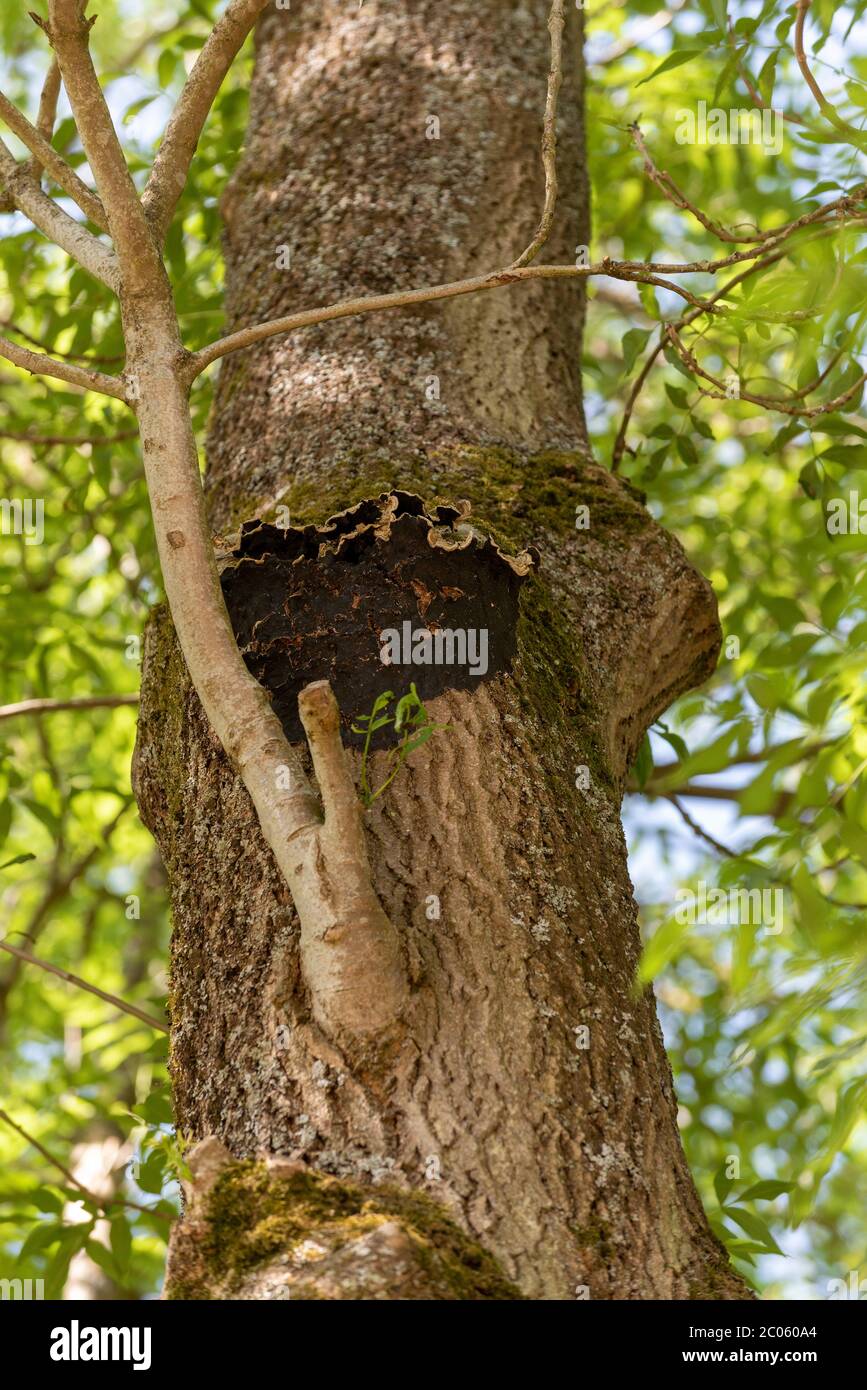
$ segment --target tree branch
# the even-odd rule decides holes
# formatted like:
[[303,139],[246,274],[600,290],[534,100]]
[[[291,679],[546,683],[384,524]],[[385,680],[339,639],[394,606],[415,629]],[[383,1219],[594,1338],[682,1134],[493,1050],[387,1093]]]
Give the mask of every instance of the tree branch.
[[150,291],[155,278],[163,280],[164,271],[91,59],[89,47],[89,31],[94,21],[84,18],[85,0],[49,0],[48,35],[57,57],[80,137],[96,182],[122,269],[125,289],[130,296]]
[[751,235],[740,235],[716,222],[686,198],[667,173],[658,169],[648,151],[640,127],[634,123],[629,129],[636,147],[641,155],[647,175],[660,190],[668,201],[681,210],[689,212],[702,226],[719,240],[728,243],[760,243],[765,251],[780,243],[799,229],[850,210],[859,202],[864,202],[867,184],[859,184],[849,193],[828,204],[823,205],[778,228],[769,230],[756,229]]
[[556,133],[557,105],[562,79],[562,40],[564,25],[564,0],[552,0],[548,24],[551,43],[551,55],[541,147],[542,161],[545,179],[545,196],[542,216],[536,233],[532,241],[514,263],[515,267],[525,266],[533,260],[548,239],[553,221],[558,193],[556,154]]
[[[44,167],[56,183],[71,197],[90,220],[102,230],[106,230],[107,224],[105,211],[99,198],[90,190],[39,130],[14,105],[4,94],[0,91],[0,118],[30,151],[34,159],[26,168],[30,178],[38,184]],[[51,71],[56,72],[59,86],[59,68],[53,62]]]
[[166,1033],[170,1031],[168,1025],[119,997],[102,990],[70,972],[69,972],[6,942],[0,940],[0,950],[4,950],[23,962],[32,964],[83,990],[96,996],[122,1012],[130,1015],[154,1029]]
[[117,261],[114,253],[81,224],[73,219],[46,195],[32,176],[28,164],[18,164],[4,142],[0,139],[0,178],[15,205],[26,214],[40,231],[104,284],[117,292],[119,285]]
[[131,693],[76,697],[65,699],[32,699],[0,707],[0,721],[26,715],[39,715],[63,711],[96,708],[106,708],[124,706],[136,706],[139,702],[138,694]]
[[0,440],[4,440],[32,445],[34,447],[59,447],[104,446],[126,441],[138,437],[138,430],[122,431],[113,435],[94,436],[90,435],[46,435],[17,431],[10,431],[0,428]]
[[189,75],[168,125],[141,201],[158,245],[162,245],[178,201],[186,183],[191,163],[205,122],[223,81],[257,18],[269,0],[232,0],[203,46]]
[[862,148],[867,140],[867,132],[859,130],[840,118],[832,104],[828,102],[810,70],[804,47],[804,30],[806,15],[812,0],[798,0],[794,42],[794,53],[800,70],[823,115],[834,127],[852,141]]
[[[629,426],[636,403],[655,361],[665,346],[667,323],[660,330],[656,343],[652,346],[644,365],[632,384],[612,451],[611,471],[615,474],[619,472],[624,454],[627,450],[626,441]],[[786,257],[789,252],[785,245],[769,254],[764,246],[759,257],[709,297],[710,304],[725,298],[732,289],[749,277]],[[673,324],[676,329],[681,329],[692,323],[704,311],[700,309],[691,309]],[[823,227],[813,233],[813,238],[834,235],[836,227]]]
[[[867,370],[849,388],[832,400],[817,406],[807,407],[798,397],[803,393],[796,393],[792,400],[755,394],[747,391],[739,391],[738,399],[769,410],[792,416],[802,416],[806,419],[812,419],[838,410],[856,395],[867,381]],[[717,392],[702,392],[713,399],[729,399],[724,383],[703,368],[682,342],[673,324],[667,324],[666,337],[685,364],[694,375],[709,382],[717,388]],[[814,389],[815,382],[807,390]]]
[[[274,336],[337,319],[480,292],[523,281],[601,276],[656,285],[677,294],[689,304],[708,311],[708,302],[700,300],[682,287],[657,275],[653,266],[632,262],[615,262],[606,260],[590,266],[554,265],[512,267],[460,281],[414,290],[403,290],[381,295],[354,298],[323,307],[307,310],[239,330],[197,352],[188,355],[181,369],[182,380],[188,385],[204,370],[219,358]],[[686,264],[673,267],[679,273],[698,273],[711,263],[703,262],[700,266]]]
[[[307,838],[306,851],[291,883],[301,924],[301,956],[303,972],[318,1023],[334,1038],[343,1035],[371,1037],[388,1033],[398,1024],[408,999],[408,983],[398,933],[383,910],[372,887],[360,806],[341,741],[338,706],[328,681],[319,681],[304,687],[298,698],[299,712],[312,757],[324,809],[324,821]],[[299,861],[305,847],[299,844]]]
[[55,360],[45,354],[33,352],[0,336],[0,356],[22,369],[34,374],[45,375],[79,387],[84,390],[98,392],[129,404],[126,387],[123,379]]
[[136,1210],[163,1221],[172,1220],[165,1214],[125,1198],[103,1199],[95,1194],[80,1181],[70,1170],[36,1139],[12,1119],[5,1110],[0,1109],[0,1121],[4,1122],[30,1145],[52,1166],[64,1176],[68,1183],[82,1193],[83,1197],[96,1207],[99,1212],[104,1213],[112,1207],[117,1205]]

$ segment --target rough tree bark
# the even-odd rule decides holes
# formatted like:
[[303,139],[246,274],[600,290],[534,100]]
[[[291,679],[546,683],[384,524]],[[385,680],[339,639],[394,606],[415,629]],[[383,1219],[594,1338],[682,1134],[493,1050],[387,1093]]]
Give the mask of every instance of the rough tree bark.
[[[314,1014],[301,972],[298,920],[245,790],[208,726],[164,612],[147,631],[135,783],[141,809],[164,854],[173,887],[172,1064],[179,1129],[196,1147],[187,1210],[173,1237],[165,1293],[175,1298],[746,1298],[747,1292],[709,1228],[681,1150],[671,1078],[650,992],[633,993],[640,942],[619,814],[625,777],[647,725],[682,691],[710,675],[719,647],[713,592],[634,494],[591,460],[580,389],[583,282],[525,284],[484,295],[318,327],[241,352],[223,364],[210,434],[206,490],[230,608],[250,666],[265,679],[294,743],[295,693],[310,680],[333,680],[356,778],[360,759],[348,719],[366,712],[386,614],[447,626],[457,612],[491,628],[491,667],[483,678],[448,669],[428,708],[449,729],[429,741],[364,817],[374,888],[398,935],[408,994],[396,1025],[368,1044],[331,1035]],[[545,14],[516,0],[421,0],[415,4],[322,2],[266,12],[260,23],[248,145],[225,199],[228,312],[233,328],[361,291],[378,293],[462,277],[512,261],[534,232],[543,195],[537,152],[548,59]],[[590,238],[583,155],[580,11],[570,10],[560,127],[561,199],[547,256],[567,263]],[[381,669],[380,686],[425,688],[426,668]],[[277,269],[277,246],[291,248],[291,270]]]

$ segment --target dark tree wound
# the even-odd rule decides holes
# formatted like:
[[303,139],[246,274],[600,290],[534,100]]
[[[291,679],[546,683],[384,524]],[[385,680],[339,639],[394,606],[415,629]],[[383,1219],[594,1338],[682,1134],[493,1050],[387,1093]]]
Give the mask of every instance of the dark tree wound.
[[[240,544],[222,575],[223,590],[238,642],[250,671],[272,694],[273,706],[291,740],[302,738],[297,695],[310,681],[329,680],[341,711],[344,741],[360,741],[351,731],[353,717],[367,712],[387,687],[402,695],[413,680],[425,701],[451,689],[471,689],[509,670],[515,656],[519,588],[536,561],[537,551],[526,551],[513,558],[468,524],[469,504],[436,507],[429,516],[420,497],[398,491],[360,504],[318,526],[283,529],[257,521],[243,525]],[[389,633],[397,634],[400,655],[396,664],[388,660]]]

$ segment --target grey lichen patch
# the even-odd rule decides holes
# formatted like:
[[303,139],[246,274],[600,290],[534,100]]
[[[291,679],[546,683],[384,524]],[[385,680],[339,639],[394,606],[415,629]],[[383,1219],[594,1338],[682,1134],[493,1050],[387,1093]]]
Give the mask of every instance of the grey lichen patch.
[[495,1260],[463,1232],[441,1206],[425,1195],[386,1187],[366,1188],[313,1172],[286,1173],[262,1163],[244,1161],[225,1167],[202,1201],[174,1233],[165,1296],[170,1299],[281,1298],[304,1299],[430,1298],[448,1300],[521,1300],[522,1294],[503,1274]]

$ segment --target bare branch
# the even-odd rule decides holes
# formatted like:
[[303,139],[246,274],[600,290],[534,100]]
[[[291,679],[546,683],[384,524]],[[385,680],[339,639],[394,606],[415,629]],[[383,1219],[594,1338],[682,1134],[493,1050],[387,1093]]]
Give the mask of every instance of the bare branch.
[[106,992],[75,975],[7,942],[0,941],[0,950],[4,950],[25,963],[32,964],[85,991],[90,993],[110,1004],[120,1011],[136,1018],[151,1028],[166,1033],[170,1031],[168,1025],[132,1004],[113,994]]
[[44,354],[33,352],[0,335],[0,356],[22,369],[34,374],[49,376],[85,390],[97,392],[115,398],[128,405],[127,391],[123,379],[80,367],[69,363],[60,362]]
[[0,721],[26,715],[39,715],[63,711],[96,708],[106,708],[137,705],[140,699],[136,693],[75,697],[65,699],[32,699],[0,707]]
[[804,28],[806,16],[812,0],[798,0],[794,44],[794,53],[801,72],[823,115],[833,126],[850,140],[862,147],[867,139],[867,132],[857,129],[839,117],[833,105],[828,102],[810,70],[804,47]]
[[778,228],[769,230],[755,229],[752,234],[742,235],[717,223],[686,198],[667,173],[657,168],[647,149],[639,126],[635,123],[629,127],[635,145],[642,157],[647,175],[673,205],[692,214],[701,225],[719,240],[729,243],[760,243],[763,250],[767,250],[801,228],[853,210],[856,204],[864,201],[867,185],[859,184],[853,190],[830,203],[813,210]]
[[23,329],[10,319],[0,319],[0,326],[12,331],[22,338],[32,346],[51,353],[61,359],[95,365],[115,365],[124,362],[124,356],[101,356],[97,354],[90,354],[67,352],[62,352],[53,348],[43,340],[37,338]]
[[90,273],[110,288],[117,291],[119,284],[117,260],[113,252],[99,241],[86,227],[72,218],[47,196],[33,178],[28,164],[18,164],[6,145],[0,139],[0,179],[14,203],[34,224],[38,229]]
[[[103,230],[107,227],[105,211],[99,198],[90,190],[39,130],[14,105],[4,94],[0,91],[0,118],[30,151],[34,159],[26,168],[31,179],[38,184],[44,167],[59,186],[69,195],[92,222]],[[57,72],[59,81],[59,70],[54,63],[51,70]]]
[[10,1117],[5,1110],[0,1109],[0,1121],[4,1122],[30,1145],[52,1166],[64,1176],[68,1183],[82,1193],[83,1197],[103,1213],[115,1206],[121,1206],[142,1212],[148,1215],[164,1221],[172,1220],[165,1214],[125,1198],[116,1198],[104,1199],[95,1194],[82,1183],[70,1170],[36,1139]]
[[219,90],[236,56],[268,0],[232,0],[203,46],[189,75],[168,125],[144,192],[142,202],[157,242],[161,246],[170,225],[175,208],[186,183],[191,163],[205,122]]
[[689,813],[680,803],[676,795],[672,793],[668,797],[684,822],[695,835],[722,856],[735,860],[749,858],[750,856],[732,849],[710,835]]
[[[59,66],[55,57],[53,58],[47,71],[40,97],[39,109],[37,115],[36,128],[49,144],[53,136],[62,81]],[[35,160],[31,166],[31,172],[37,180],[41,177],[42,168]]]
[[333,1037],[347,1034],[365,1037],[386,1036],[399,1024],[408,996],[408,983],[399,937],[373,890],[359,803],[341,740],[338,705],[328,681],[319,681],[306,686],[299,695],[298,708],[312,757],[324,809],[324,823],[316,828],[305,855],[301,845],[296,846],[296,859],[304,861],[290,881],[301,924],[301,966],[317,1020]]
[[113,435],[47,435],[17,431],[11,431],[0,428],[0,440],[23,443],[35,447],[61,447],[104,446],[126,441],[138,437],[138,430],[121,431]]
[[551,45],[551,54],[541,148],[542,161],[545,179],[545,196],[542,217],[533,240],[514,263],[516,267],[525,266],[533,260],[549,237],[555,212],[558,193],[556,154],[556,133],[557,105],[562,79],[562,41],[564,25],[564,0],[552,0],[548,23]]
[[[791,416],[801,416],[809,420],[838,410],[861,391],[867,379],[867,372],[863,372],[849,388],[832,400],[821,405],[808,407],[799,398],[803,393],[794,393],[790,399],[761,395],[740,390],[738,399],[765,409]],[[717,392],[703,392],[712,399],[729,399],[724,383],[701,367],[694,355],[683,344],[673,324],[668,324],[666,331],[667,339],[692,373],[716,386]],[[815,385],[823,378],[819,377],[807,390],[815,389]]]
[[[187,357],[181,373],[184,383],[191,383],[203,370],[221,357],[274,336],[337,319],[480,292],[523,281],[601,276],[653,284],[677,294],[687,302],[704,310],[708,305],[680,286],[657,275],[654,266],[631,262],[615,262],[607,260],[588,266],[556,265],[513,267],[460,281],[414,290],[398,291],[383,295],[362,297],[337,302],[329,306],[307,310],[239,330]],[[703,271],[712,263],[704,262],[699,265],[684,264],[673,268],[680,273]]]
[[155,279],[161,283],[164,274],[157,249],[155,245],[93,65],[89,48],[89,31],[93,21],[84,18],[84,0],[49,0],[48,34],[58,60],[81,140],[95,179],[123,271],[124,287],[130,295],[151,290]]
[[594,60],[589,61],[592,68],[606,65],[616,61],[644,43],[671,23],[676,16],[685,6],[685,0],[680,0],[680,2],[660,11],[644,23],[633,36],[620,40],[602,53]]

